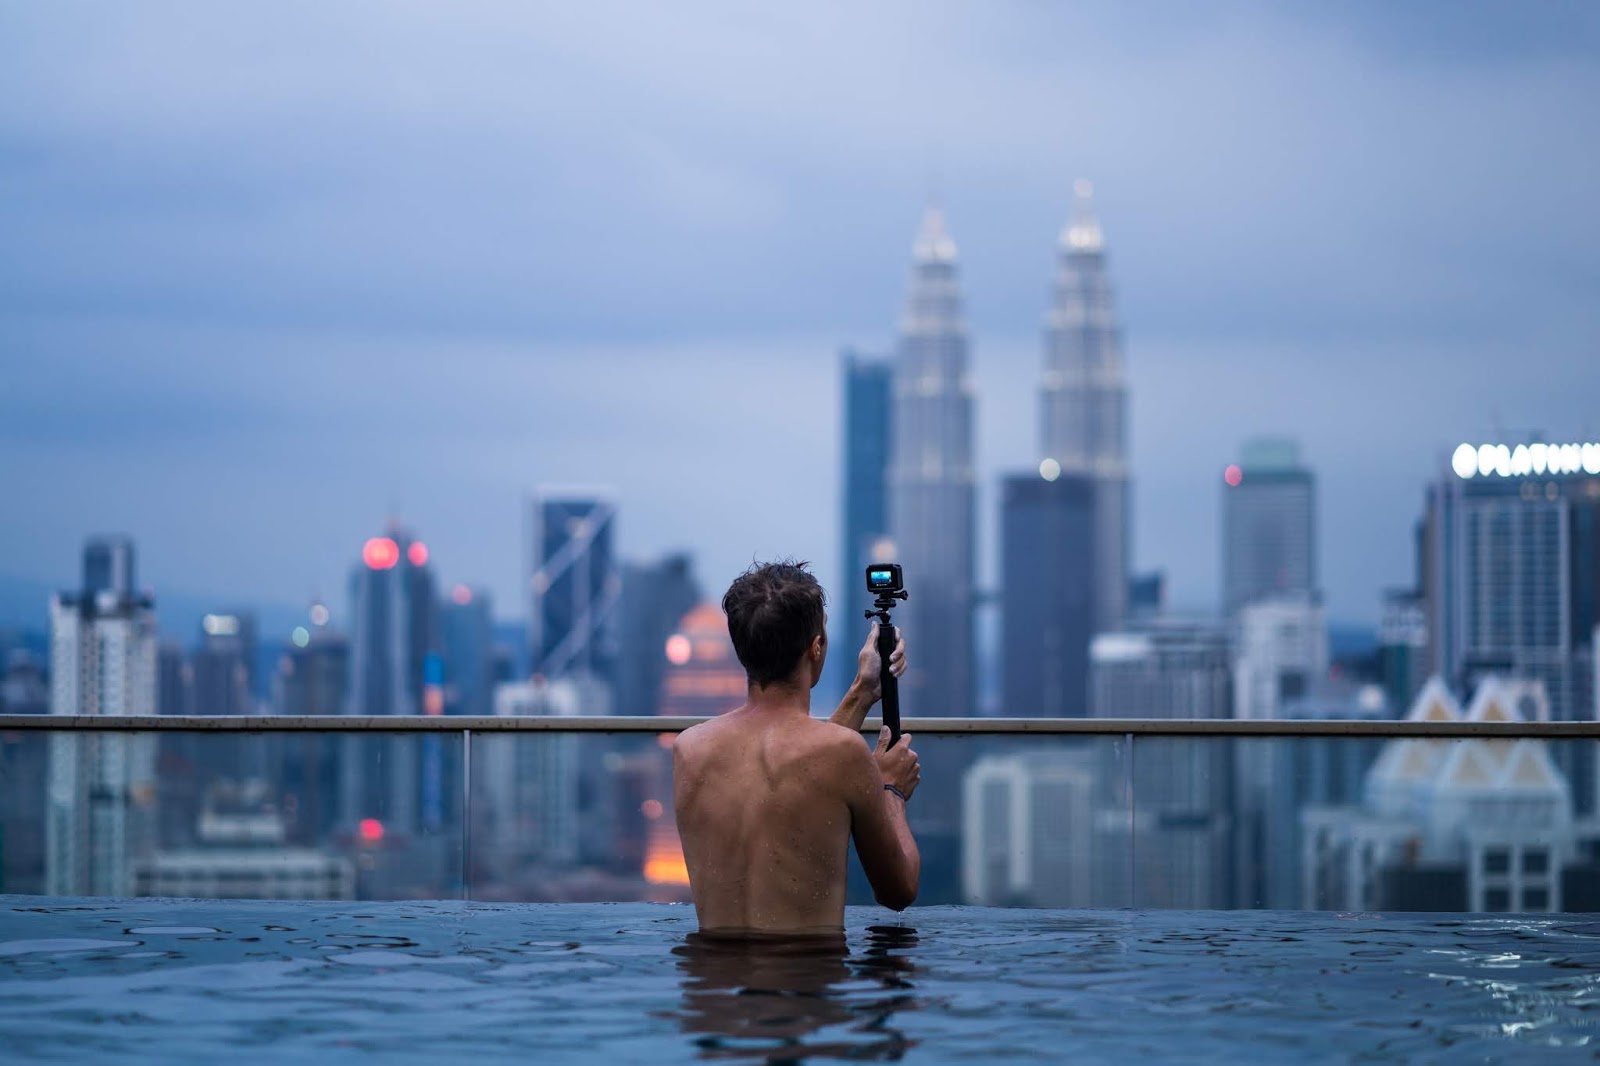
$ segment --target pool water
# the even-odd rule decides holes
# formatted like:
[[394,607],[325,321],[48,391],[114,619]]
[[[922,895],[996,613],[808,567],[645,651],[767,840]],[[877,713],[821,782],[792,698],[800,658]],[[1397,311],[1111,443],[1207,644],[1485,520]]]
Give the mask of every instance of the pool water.
[[0,1062],[419,1062],[486,1063],[896,1060],[910,1063],[1013,1061],[1125,1062],[1137,1059],[1226,1062],[1471,1061],[1591,1061],[1600,1049],[1600,921],[1581,916],[1382,915],[1269,912],[1063,911],[917,907],[900,919],[877,908],[852,908],[840,941],[743,945],[701,940],[688,906],[431,903],[298,903],[168,900],[69,900],[0,895]]

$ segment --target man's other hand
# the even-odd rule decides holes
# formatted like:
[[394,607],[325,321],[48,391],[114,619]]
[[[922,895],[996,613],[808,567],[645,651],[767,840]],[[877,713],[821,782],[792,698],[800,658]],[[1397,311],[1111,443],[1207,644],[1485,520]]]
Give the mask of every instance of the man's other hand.
[[874,753],[883,782],[887,785],[893,785],[908,801],[920,781],[921,772],[918,757],[911,747],[911,733],[902,733],[900,742],[890,747],[891,732],[885,725],[880,731],[877,747]]
[[[856,684],[872,703],[881,698],[881,660],[877,650],[878,622],[873,622],[866,640],[858,656],[858,671]],[[906,670],[906,644],[902,635],[898,640],[890,659],[890,668],[894,677],[900,678]]]

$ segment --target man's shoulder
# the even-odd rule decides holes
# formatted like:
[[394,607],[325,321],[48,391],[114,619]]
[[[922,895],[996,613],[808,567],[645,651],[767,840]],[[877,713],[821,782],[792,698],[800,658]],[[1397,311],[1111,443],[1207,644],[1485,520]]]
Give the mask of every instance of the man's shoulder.
[[808,742],[818,750],[826,753],[832,758],[837,759],[842,756],[847,759],[856,755],[865,755],[868,750],[861,735],[855,731],[826,719],[812,718],[804,726]]

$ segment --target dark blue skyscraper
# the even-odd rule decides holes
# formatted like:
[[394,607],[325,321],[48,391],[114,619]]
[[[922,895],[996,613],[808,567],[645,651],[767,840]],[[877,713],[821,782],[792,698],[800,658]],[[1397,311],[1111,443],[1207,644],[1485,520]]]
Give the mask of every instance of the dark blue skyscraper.
[[616,652],[616,611],[622,588],[614,548],[616,505],[610,500],[590,495],[541,493],[532,504],[530,643],[533,675],[553,678],[580,673],[612,683]]
[[440,606],[446,714],[489,715],[493,713],[492,700],[495,656],[491,600],[487,591],[458,583]]
[[893,369],[888,359],[873,360],[848,349],[842,353],[842,520],[840,550],[841,572],[832,593],[830,619],[834,648],[830,658],[834,684],[841,693],[855,675],[855,651],[863,639],[867,623],[863,615],[871,602],[864,589],[863,572],[867,563],[886,560],[873,558],[873,547],[885,541],[889,526],[888,475],[892,437]]
[[1009,476],[1002,483],[1002,715],[1008,717],[1082,717],[1087,715],[1089,647],[1094,631],[1096,580],[1096,480],[1090,475],[1061,475],[1048,479],[1037,474]]
[[623,566],[621,601],[619,607],[620,652],[616,685],[616,713],[628,715],[651,715],[659,713],[662,681],[667,665],[666,645],[684,615],[702,599],[699,584],[694,575],[692,558],[686,553],[674,553],[650,563],[630,563]]
[[[393,527],[388,535],[367,540],[351,580],[350,680],[346,695],[347,714],[366,716],[422,714],[429,659],[437,656],[437,605],[427,546]],[[421,747],[413,737],[398,735],[379,738],[347,736],[341,816],[346,827],[374,817],[400,832],[412,832],[420,826]],[[376,745],[384,745],[384,754],[379,758]]]

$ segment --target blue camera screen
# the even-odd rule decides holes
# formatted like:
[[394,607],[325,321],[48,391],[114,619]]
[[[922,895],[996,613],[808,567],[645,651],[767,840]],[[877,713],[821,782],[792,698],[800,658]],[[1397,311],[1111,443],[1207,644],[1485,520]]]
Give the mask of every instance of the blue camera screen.
[[873,570],[870,575],[871,581],[875,583],[888,583],[892,581],[892,572],[887,570]]

